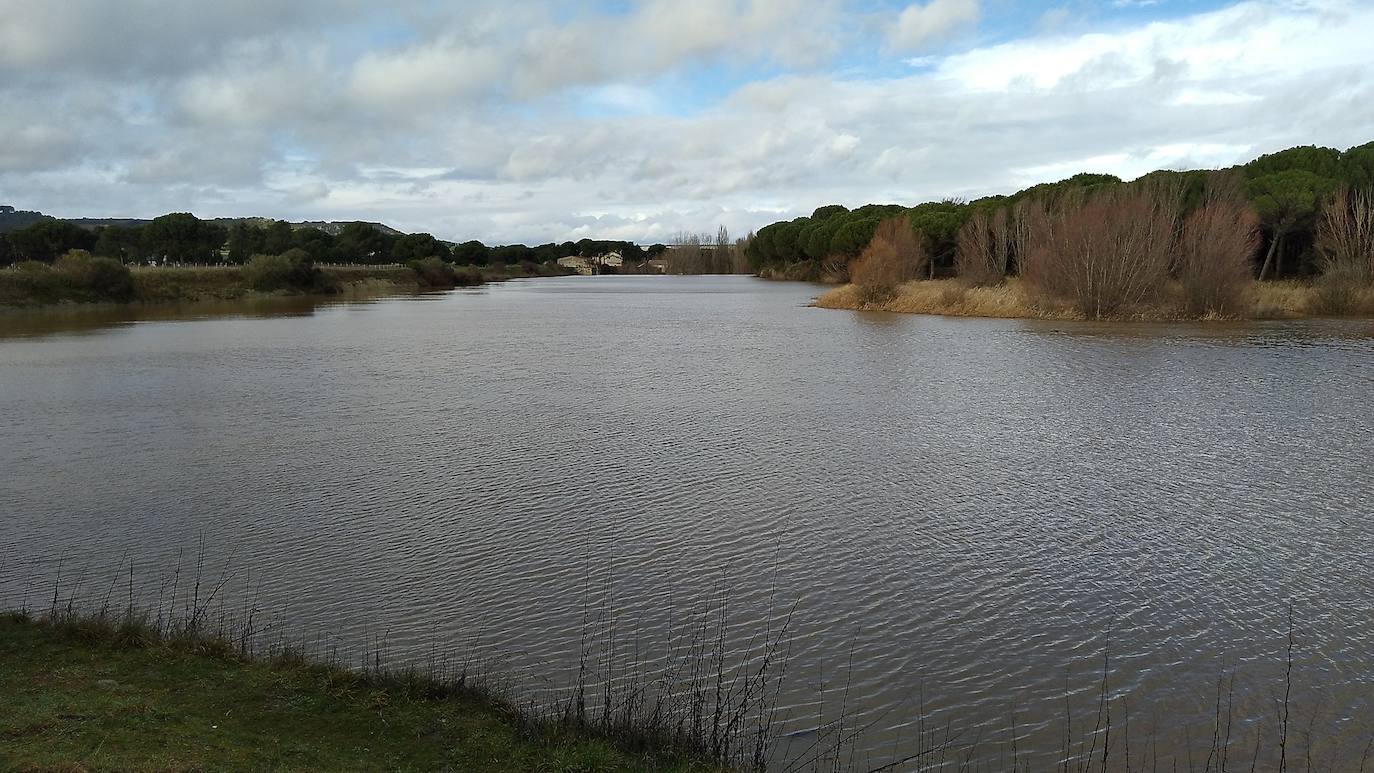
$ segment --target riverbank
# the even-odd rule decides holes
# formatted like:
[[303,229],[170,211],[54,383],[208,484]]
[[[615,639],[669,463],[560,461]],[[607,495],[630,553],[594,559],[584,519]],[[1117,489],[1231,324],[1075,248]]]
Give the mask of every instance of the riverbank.
[[376,675],[316,664],[286,654],[267,660],[243,659],[228,643],[203,636],[161,642],[143,630],[86,620],[61,624],[8,613],[0,617],[0,690],[6,695],[7,710],[0,713],[0,767],[10,769],[75,770],[98,769],[453,770],[513,770],[704,771],[717,769],[704,763],[625,748],[594,732],[529,719],[521,711],[477,689],[409,674]]
[[[0,308],[33,308],[92,303],[139,303],[154,304],[238,300],[249,298],[319,293],[315,288],[310,291],[277,290],[265,293],[254,290],[247,270],[240,266],[134,266],[127,271],[133,286],[116,301],[74,288],[58,270],[39,265],[0,269]],[[405,265],[319,265],[324,285],[333,294],[349,296],[385,295],[456,286],[470,286],[519,278],[558,276],[567,272],[542,264],[503,264],[494,266],[454,266],[451,280],[446,276],[436,285],[434,280]]]
[[[865,299],[856,284],[847,284],[830,290],[816,299],[814,305],[821,308],[955,316],[1068,320],[1084,318],[1082,314],[1066,303],[1054,303],[1035,298],[1019,280],[1011,279],[992,287],[971,287],[954,279],[914,280],[900,285],[885,299],[874,301]],[[1296,319],[1334,315],[1325,310],[1329,302],[1317,286],[1300,281],[1256,282],[1246,290],[1243,312],[1234,319]],[[1159,302],[1122,313],[1118,318],[1157,321],[1199,319],[1186,313],[1179,288],[1167,287]],[[1374,317],[1374,286],[1354,290],[1345,315]]]

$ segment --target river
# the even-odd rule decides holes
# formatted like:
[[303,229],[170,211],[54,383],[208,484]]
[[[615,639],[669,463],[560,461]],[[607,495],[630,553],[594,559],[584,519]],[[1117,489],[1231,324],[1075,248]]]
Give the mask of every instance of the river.
[[1061,759],[1066,710],[1077,742],[1092,736],[1105,671],[1118,747],[1129,715],[1131,754],[1201,762],[1211,746],[1219,678],[1233,679],[1236,748],[1276,726],[1293,611],[1293,725],[1312,730],[1317,761],[1362,750],[1374,710],[1374,324],[1363,320],[1191,325],[1048,322],[852,313],[808,308],[816,287],[735,277],[574,277],[520,281],[433,295],[350,302],[287,300],[252,307],[0,314],[0,606],[46,606],[58,574],[98,596],[131,562],[143,600],[201,551],[236,573],[222,595],[238,606],[247,595],[292,635],[346,649],[383,646],[397,660],[459,650],[522,694],[566,689],[591,630],[618,650],[622,671],[674,656],[662,650],[704,613],[727,622],[720,657],[730,664],[755,651],[763,631],[785,642],[774,765],[805,764],[838,736],[842,764],[865,769],[905,759],[949,728],[958,759],[1004,767],[1011,744],[1038,770]]

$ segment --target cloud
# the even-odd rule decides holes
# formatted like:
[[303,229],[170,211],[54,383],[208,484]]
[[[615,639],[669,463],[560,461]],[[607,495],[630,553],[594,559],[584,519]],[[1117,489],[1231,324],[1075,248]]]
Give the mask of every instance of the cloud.
[[1363,32],[1374,27],[1374,7],[1335,0],[1253,0],[1172,19],[1138,8],[1122,19],[1033,29],[1018,37],[950,36],[979,23],[974,2],[935,0],[889,14],[835,0],[703,0],[697,4],[650,0],[599,6],[545,2],[393,3],[386,18],[362,2],[244,3],[187,10],[169,0],[0,2],[0,190],[16,205],[67,215],[149,215],[188,210],[206,216],[258,214],[297,218],[379,220],[453,239],[541,242],[594,234],[651,241],[724,223],[735,234],[830,203],[902,202],[1000,192],[1090,169],[1131,176],[1159,167],[1224,165],[1294,144],[1350,145],[1374,140],[1374,84]]
[[369,53],[354,65],[349,85],[350,95],[360,104],[377,108],[421,109],[440,101],[473,96],[496,90],[508,66],[501,53],[491,47],[452,40],[441,40],[390,53]]
[[921,48],[948,34],[959,26],[976,22],[979,16],[978,0],[931,0],[925,4],[914,3],[903,10],[889,33],[888,42],[895,50],[908,51]]

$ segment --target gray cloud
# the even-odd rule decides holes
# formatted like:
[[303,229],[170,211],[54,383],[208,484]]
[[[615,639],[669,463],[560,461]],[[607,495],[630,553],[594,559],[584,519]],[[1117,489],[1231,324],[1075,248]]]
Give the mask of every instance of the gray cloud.
[[[0,1],[0,188],[8,202],[65,215],[155,215],[166,211],[379,220],[452,238],[535,242],[596,235],[652,240],[723,223],[736,233],[828,203],[905,202],[997,192],[1089,169],[1132,176],[1156,167],[1227,164],[1288,145],[1314,142],[1343,146],[1374,139],[1374,83],[1361,31],[1374,25],[1374,8],[1334,1],[1319,5],[1257,1],[1150,27],[1067,33],[1059,26],[1016,41],[924,58],[920,71],[905,70],[891,46],[925,46],[969,23],[971,4],[940,0],[892,12],[876,34],[872,16],[847,14],[841,4],[790,0],[710,0],[689,4],[650,0],[610,15],[579,14],[555,23],[543,4],[398,5],[390,27],[358,3],[305,2],[283,9],[263,0],[194,15],[169,2],[36,4]],[[742,79],[724,98],[685,106],[677,88],[703,65]],[[895,60],[881,78],[831,74],[823,65],[845,45]]]

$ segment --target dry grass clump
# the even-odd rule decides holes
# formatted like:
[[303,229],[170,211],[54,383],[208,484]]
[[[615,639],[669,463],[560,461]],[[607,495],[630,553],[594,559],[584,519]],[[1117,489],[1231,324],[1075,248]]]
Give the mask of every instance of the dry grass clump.
[[1374,315],[1374,285],[1369,274],[1359,265],[1331,264],[1320,277],[1314,281],[1309,291],[1310,299],[1306,307],[1310,313],[1322,316],[1361,316]]
[[865,305],[879,304],[891,298],[900,285],[922,275],[928,266],[929,258],[922,245],[920,237],[912,228],[909,220],[901,215],[880,221],[870,242],[850,270],[850,278],[861,303]]
[[818,308],[881,311],[904,313],[1000,318],[1033,318],[1072,319],[1080,316],[1074,309],[1060,304],[1040,304],[1026,292],[1025,285],[1014,278],[996,286],[972,287],[953,279],[911,281],[899,286],[883,301],[876,303],[865,301],[855,284],[832,289],[814,302]]

